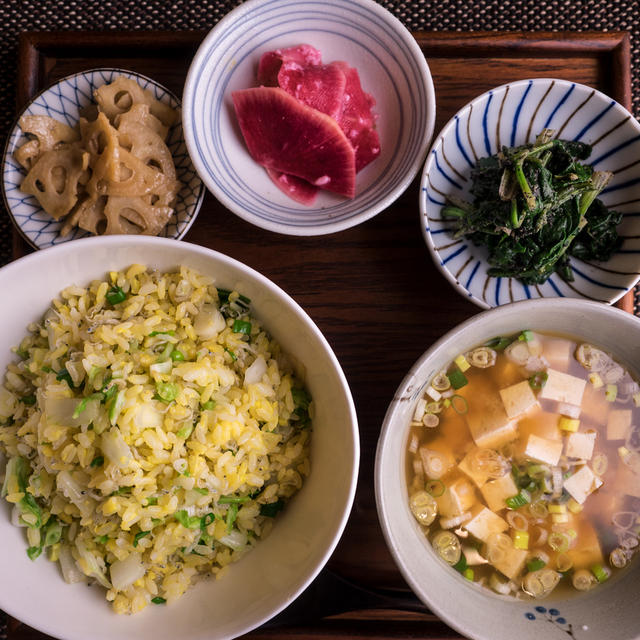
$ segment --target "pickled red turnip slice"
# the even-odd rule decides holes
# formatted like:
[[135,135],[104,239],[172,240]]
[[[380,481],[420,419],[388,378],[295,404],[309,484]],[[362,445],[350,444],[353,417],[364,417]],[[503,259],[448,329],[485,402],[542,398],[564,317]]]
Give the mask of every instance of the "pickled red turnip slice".
[[309,66],[304,67],[295,62],[284,61],[278,74],[278,84],[285,91],[305,104],[322,112],[337,120],[343,111],[343,101],[346,83],[346,77],[342,70],[337,64]]
[[350,198],[355,196],[355,151],[335,120],[325,114],[302,103],[278,87],[259,87],[232,92],[232,96],[240,127],[251,156],[265,168],[299,177],[316,186]]
[[295,176],[270,169],[266,169],[269,176],[275,185],[290,198],[299,203],[308,206],[314,203],[319,189],[303,179]]
[[375,118],[372,112],[375,101],[371,95],[364,92],[362,88],[357,70],[342,62],[333,63],[340,67],[344,74],[346,79],[342,110],[337,119],[338,123],[356,152],[356,171],[359,171],[377,157],[380,153],[380,146],[379,137],[375,127]]
[[[357,70],[344,62],[336,62],[323,66],[320,51],[307,44],[301,44],[293,47],[266,52],[261,57],[258,70],[258,81],[262,86],[279,87],[302,103],[327,115],[336,121],[354,150],[356,172],[363,168],[380,154],[380,145],[372,110],[375,100],[362,90]],[[315,200],[318,188],[336,189],[325,186],[331,182],[329,175],[321,175],[315,185],[299,175],[281,171],[272,167],[267,167],[268,174],[276,186],[294,200],[302,204],[311,205]],[[314,174],[321,173],[318,166]]]
[[293,62],[303,67],[310,65],[322,65],[321,54],[317,49],[309,45],[304,44],[293,47],[266,52],[261,57],[259,64],[257,78],[259,84],[265,86],[278,86],[278,74],[283,63],[286,62]]

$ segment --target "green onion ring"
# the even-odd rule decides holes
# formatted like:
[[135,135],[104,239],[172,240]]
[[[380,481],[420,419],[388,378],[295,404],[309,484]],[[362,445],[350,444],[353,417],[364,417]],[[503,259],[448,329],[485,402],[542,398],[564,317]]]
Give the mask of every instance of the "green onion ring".
[[466,399],[462,396],[458,394],[454,394],[450,399],[452,408],[460,415],[466,414],[468,411],[468,403]]
[[425,489],[432,497],[436,498],[443,495],[445,490],[445,486],[443,482],[439,480],[434,479],[426,482]]
[[555,551],[560,553],[564,553],[568,550],[569,546],[569,540],[567,536],[563,534],[557,532],[553,532],[549,535],[548,542],[549,546]]

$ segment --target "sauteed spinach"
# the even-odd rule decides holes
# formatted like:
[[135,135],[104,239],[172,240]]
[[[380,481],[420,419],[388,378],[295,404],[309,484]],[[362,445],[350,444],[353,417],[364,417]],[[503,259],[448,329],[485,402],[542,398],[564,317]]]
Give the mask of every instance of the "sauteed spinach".
[[553,139],[554,131],[545,128],[534,143],[512,148],[505,147],[496,155],[478,160],[472,172],[473,204],[452,198],[442,210],[442,217],[456,221],[456,237],[467,236],[474,244],[487,247],[489,254],[489,275],[515,277],[527,284],[542,284],[555,270],[566,282],[574,279],[569,263],[569,255],[585,260],[607,261],[623,242],[615,229],[622,219],[622,213],[609,210],[597,197],[613,176],[608,171],[594,171],[590,165],[583,163],[591,153],[591,146],[586,143]]

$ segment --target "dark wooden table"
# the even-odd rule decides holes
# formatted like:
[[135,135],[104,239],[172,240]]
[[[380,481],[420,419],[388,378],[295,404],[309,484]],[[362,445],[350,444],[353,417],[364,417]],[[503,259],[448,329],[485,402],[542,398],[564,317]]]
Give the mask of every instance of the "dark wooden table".
[[[264,627],[248,635],[252,638],[460,638],[413,599],[387,551],[377,519],[373,486],[374,454],[380,428],[389,400],[410,366],[439,336],[480,310],[454,291],[434,266],[421,236],[417,179],[393,206],[360,226],[332,235],[306,238],[285,236],[258,229],[231,214],[208,193],[198,218],[185,240],[223,252],[260,271],[289,293],[311,316],[331,344],[351,385],[359,420],[362,452],[359,482],[353,511],[344,535],[325,572],[289,618],[293,625]],[[427,58],[434,79],[437,103],[436,134],[456,111],[485,90],[510,81],[531,77],[552,77],[576,81],[596,87],[630,108],[629,38],[627,33],[416,33],[416,37]],[[24,33],[20,45],[18,108],[45,85],[73,72],[99,66],[117,66],[149,75],[181,95],[186,71],[203,33]],[[9,633],[10,640],[44,639],[43,635],[13,621]],[[28,250],[16,234],[14,254],[18,257]],[[335,598],[336,575],[366,592],[342,583]],[[632,312],[632,300],[629,294],[621,306]],[[345,611],[339,616],[326,617],[337,610]]]

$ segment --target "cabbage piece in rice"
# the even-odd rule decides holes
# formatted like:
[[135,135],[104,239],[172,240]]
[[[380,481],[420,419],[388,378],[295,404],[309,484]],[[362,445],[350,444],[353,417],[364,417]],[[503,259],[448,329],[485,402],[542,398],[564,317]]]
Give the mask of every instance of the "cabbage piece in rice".
[[216,288],[211,279],[184,266],[174,273],[153,272],[138,264],[125,271],[109,273],[107,280],[66,288],[16,349],[21,361],[9,365],[0,392],[0,453],[10,462],[1,484],[3,497],[13,505],[14,523],[28,531],[28,554],[33,560],[43,553],[61,564],[63,578],[71,583],[82,576],[103,585],[116,613],[135,613],[150,603],[172,602],[202,575],[221,574],[271,530],[274,518],[301,486],[309,470],[309,451],[313,403],[286,356],[250,312],[250,301],[239,292]]

